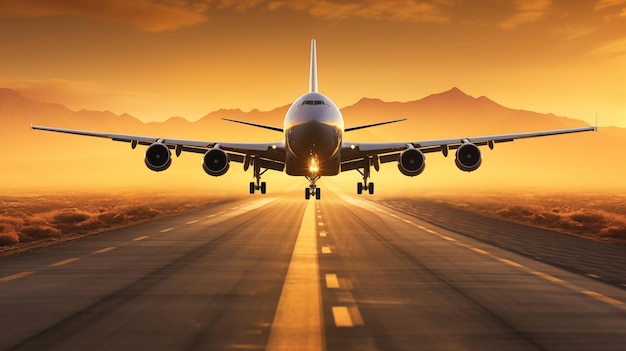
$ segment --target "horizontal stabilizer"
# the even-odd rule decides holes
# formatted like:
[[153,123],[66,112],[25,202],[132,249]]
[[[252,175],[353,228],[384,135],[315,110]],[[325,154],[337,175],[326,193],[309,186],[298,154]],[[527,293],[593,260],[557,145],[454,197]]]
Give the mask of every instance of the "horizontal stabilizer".
[[352,127],[347,128],[346,127],[345,132],[351,131],[368,128],[382,125],[399,122],[407,120],[405,119],[398,119],[400,120],[396,120],[381,122],[370,124],[363,125]]

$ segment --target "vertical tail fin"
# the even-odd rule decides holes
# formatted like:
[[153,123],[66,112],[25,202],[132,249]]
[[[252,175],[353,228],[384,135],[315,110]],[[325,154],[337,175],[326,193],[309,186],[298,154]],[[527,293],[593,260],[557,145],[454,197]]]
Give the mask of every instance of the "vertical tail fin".
[[311,44],[311,48],[310,69],[310,85],[309,92],[318,92],[317,68],[316,51],[316,40],[312,38]]

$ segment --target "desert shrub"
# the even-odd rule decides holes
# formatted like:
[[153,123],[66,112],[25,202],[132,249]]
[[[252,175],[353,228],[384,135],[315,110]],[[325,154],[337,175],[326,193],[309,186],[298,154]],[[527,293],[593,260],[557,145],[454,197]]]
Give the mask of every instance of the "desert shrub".
[[8,224],[4,224],[0,223],[0,246],[12,245],[13,244],[19,242],[19,237],[14,227]]
[[604,238],[610,237],[610,238],[626,240],[626,226],[610,226],[605,228],[604,228],[600,231],[599,235]]
[[596,224],[603,221],[605,217],[600,214],[596,213],[580,212],[581,213],[576,213],[569,216],[570,219],[581,224],[586,225],[591,225]]
[[59,224],[66,225],[70,225],[86,221],[92,216],[89,213],[83,212],[76,209],[70,209],[68,210],[64,210],[58,213],[53,216],[53,222]]
[[57,237],[62,235],[62,232],[56,228],[46,225],[29,225],[31,226],[26,226],[21,229],[19,235],[20,241],[30,241],[52,237]]

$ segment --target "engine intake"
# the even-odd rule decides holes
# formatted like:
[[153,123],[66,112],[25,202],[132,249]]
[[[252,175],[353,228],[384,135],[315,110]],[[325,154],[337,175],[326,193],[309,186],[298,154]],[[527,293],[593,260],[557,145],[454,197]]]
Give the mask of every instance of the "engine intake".
[[228,170],[230,161],[227,153],[220,149],[214,148],[207,151],[204,156],[202,166],[206,173],[212,176],[220,176],[225,174]]
[[144,161],[147,167],[151,170],[156,172],[163,171],[169,168],[171,164],[171,153],[169,149],[166,145],[159,143],[154,143],[148,147],[145,153],[145,157]]
[[456,152],[455,161],[456,165],[460,170],[470,172],[474,171],[479,168],[482,162],[482,154],[480,150],[476,145],[469,143],[460,146]]
[[411,148],[403,151],[400,155],[398,161],[398,167],[400,171],[403,175],[412,177],[420,174],[424,171],[425,167],[425,157],[421,151],[417,149]]

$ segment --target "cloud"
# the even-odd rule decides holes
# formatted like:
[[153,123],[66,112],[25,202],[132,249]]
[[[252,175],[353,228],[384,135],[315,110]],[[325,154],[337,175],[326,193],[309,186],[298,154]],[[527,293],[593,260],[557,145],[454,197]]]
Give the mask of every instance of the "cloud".
[[180,0],[118,0],[96,1],[68,0],[22,0],[18,1],[8,0],[0,0],[0,16],[9,17],[34,17],[58,15],[78,15],[113,21],[128,23],[139,29],[147,31],[161,31],[175,29],[201,23],[208,20],[206,13],[207,7],[206,3],[199,3]]
[[591,52],[592,54],[599,55],[621,55],[626,54],[626,37],[623,38],[607,42],[599,46]]
[[[448,0],[430,1],[404,1],[398,0],[384,1],[368,0],[347,2],[343,1],[321,0],[294,0],[292,1],[265,1],[264,5],[267,9],[274,10],[286,8],[293,10],[307,13],[314,17],[332,21],[355,19],[386,20],[409,22],[428,22],[432,23],[447,22],[449,17],[445,10],[451,6],[453,2]],[[257,6],[259,2],[251,0]]]
[[539,21],[548,15],[551,10],[552,0],[515,0],[515,14],[506,19],[499,24],[500,27],[508,29],[513,29],[523,24]]
[[598,11],[608,8],[621,5],[626,5],[626,0],[601,0],[596,3],[596,4],[594,8],[597,12]]

